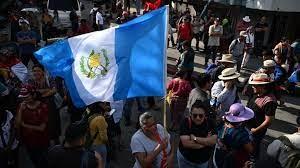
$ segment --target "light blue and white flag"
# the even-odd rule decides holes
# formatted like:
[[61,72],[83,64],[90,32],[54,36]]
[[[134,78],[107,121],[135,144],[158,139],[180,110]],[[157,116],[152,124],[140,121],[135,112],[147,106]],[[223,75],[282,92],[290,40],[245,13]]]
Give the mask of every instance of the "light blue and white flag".
[[112,101],[123,100],[127,98],[141,96],[164,96],[165,90],[166,47],[168,19],[168,7],[166,6],[146,14],[119,26],[100,31],[85,34],[60,41],[41,49],[34,53],[39,62],[48,70],[51,75],[64,78],[67,87],[69,91],[74,104],[78,107],[82,107],[98,101]]

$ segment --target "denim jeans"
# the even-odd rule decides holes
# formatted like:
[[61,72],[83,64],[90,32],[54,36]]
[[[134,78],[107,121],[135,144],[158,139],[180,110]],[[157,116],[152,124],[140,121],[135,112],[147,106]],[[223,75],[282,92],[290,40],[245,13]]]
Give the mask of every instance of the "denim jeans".
[[93,145],[92,148],[93,150],[97,152],[97,153],[101,155],[102,159],[104,162],[104,167],[110,167],[106,164],[107,156],[107,150],[106,145],[102,144],[100,145]]
[[177,154],[178,166],[180,168],[208,168],[208,161],[207,161],[203,163],[194,163],[189,161],[185,159],[183,155],[181,154],[179,150],[177,150]]

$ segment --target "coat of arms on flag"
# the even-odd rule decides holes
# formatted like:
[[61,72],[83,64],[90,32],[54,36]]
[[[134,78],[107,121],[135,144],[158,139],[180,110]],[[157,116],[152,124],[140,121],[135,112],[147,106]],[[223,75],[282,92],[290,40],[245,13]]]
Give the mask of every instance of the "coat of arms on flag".
[[88,57],[82,56],[80,59],[80,71],[88,78],[92,79],[96,77],[97,76],[105,76],[108,72],[109,60],[106,49],[102,49],[101,52],[102,53],[96,53],[93,49],[91,52]]
[[111,102],[139,96],[164,96],[165,92],[165,83],[166,49],[168,14],[168,7],[166,6],[159,9],[155,10],[123,24],[103,30],[80,35],[59,41],[41,49],[34,54],[41,64],[43,64],[50,74],[54,76],[58,76],[63,78],[67,87],[73,102],[76,107],[83,107],[98,101],[107,101]]

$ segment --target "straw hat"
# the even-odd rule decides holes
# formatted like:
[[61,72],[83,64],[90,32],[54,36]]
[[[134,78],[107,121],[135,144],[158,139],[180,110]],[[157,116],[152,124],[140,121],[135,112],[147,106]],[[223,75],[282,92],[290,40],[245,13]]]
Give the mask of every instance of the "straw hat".
[[275,67],[276,65],[275,61],[273,60],[265,60],[263,63],[263,67],[266,68]]
[[249,16],[245,16],[243,19],[243,21],[248,22],[250,22],[251,21]]
[[224,80],[229,80],[238,78],[240,75],[240,74],[236,72],[235,68],[228,68],[224,69],[221,73],[222,74],[218,76],[219,79]]
[[254,117],[254,113],[251,109],[246,107],[240,103],[236,103],[232,105],[231,104],[229,111],[225,113],[225,118],[230,122],[241,122],[246,121]]
[[219,62],[223,63],[221,62],[231,63],[235,64],[236,62],[233,57],[232,54],[222,54],[222,59],[217,61]]
[[253,74],[249,80],[249,84],[254,85],[263,85],[268,84],[272,82],[270,77],[268,77],[268,75],[264,73],[257,73]]

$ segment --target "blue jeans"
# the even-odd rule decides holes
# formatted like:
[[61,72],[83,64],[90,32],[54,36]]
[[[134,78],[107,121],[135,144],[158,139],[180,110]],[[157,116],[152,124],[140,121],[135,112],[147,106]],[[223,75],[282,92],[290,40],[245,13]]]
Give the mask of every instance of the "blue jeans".
[[180,152],[178,148],[177,152],[177,156],[178,164],[179,168],[207,168],[208,166],[208,161],[207,161],[203,163],[194,163],[189,161],[185,159],[183,155]]
[[107,152],[106,145],[102,144],[100,145],[94,145],[92,146],[92,150],[93,150],[100,154],[102,158],[102,159],[104,162],[104,167],[110,167],[108,166],[110,165],[106,164],[107,156]]

